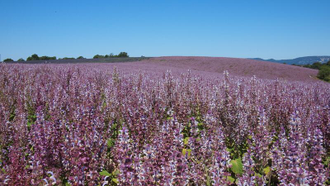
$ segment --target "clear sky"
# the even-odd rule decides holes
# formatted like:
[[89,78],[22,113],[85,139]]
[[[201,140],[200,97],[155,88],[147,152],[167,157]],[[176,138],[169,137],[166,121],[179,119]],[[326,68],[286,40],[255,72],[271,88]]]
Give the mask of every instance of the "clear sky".
[[247,58],[254,57],[282,59],[313,55],[330,55],[330,0],[174,0],[109,0],[105,1],[89,0],[0,0],[0,52],[2,60],[9,57],[15,60],[21,57],[25,59],[35,52],[40,56],[44,55],[62,57],[77,57],[81,55],[85,57],[92,57],[96,54],[117,54],[123,50],[131,56],[210,56]]

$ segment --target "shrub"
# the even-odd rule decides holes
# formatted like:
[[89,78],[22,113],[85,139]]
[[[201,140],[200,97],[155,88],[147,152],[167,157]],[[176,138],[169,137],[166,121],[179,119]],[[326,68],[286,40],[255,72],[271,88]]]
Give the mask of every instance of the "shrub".
[[316,69],[320,69],[322,65],[322,63],[318,62],[316,62],[312,64],[311,67],[311,68]]
[[127,53],[125,52],[120,52],[118,55],[118,57],[129,57]]
[[16,61],[26,61],[22,58],[21,58]]
[[93,59],[103,58],[107,58],[122,57],[129,57],[129,55],[125,52],[121,52],[117,55],[112,54],[114,53],[110,53],[110,55],[100,55],[98,54],[93,57]]
[[65,57],[61,59],[64,60],[68,60],[71,59],[69,60],[74,59],[76,58],[72,57]]
[[34,54],[32,55],[26,59],[28,60],[26,61],[39,60],[39,56],[36,54]]
[[303,65],[303,67],[310,68],[311,68],[311,65],[309,64],[305,65]]
[[10,62],[15,61],[13,59],[9,58],[8,58],[3,61],[5,62]]
[[42,56],[38,59],[41,60],[56,60],[56,57],[55,56],[51,57],[47,56]]
[[330,66],[330,59],[326,64],[326,65]]
[[322,66],[321,67],[318,73],[317,77],[320,79],[330,82],[330,66],[324,65]]
[[98,54],[94,56],[93,59],[104,58],[104,57],[105,56],[101,55]]

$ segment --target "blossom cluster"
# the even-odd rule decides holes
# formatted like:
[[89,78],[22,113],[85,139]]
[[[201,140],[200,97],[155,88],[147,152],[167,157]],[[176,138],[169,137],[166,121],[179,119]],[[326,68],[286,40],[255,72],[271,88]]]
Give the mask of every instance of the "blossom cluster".
[[255,77],[249,79],[231,76],[226,72],[215,77],[204,77],[190,71],[174,74],[169,71],[159,73],[128,70],[121,71],[112,66],[97,64],[95,68],[90,65],[10,65],[0,65],[0,185],[269,185],[324,185],[329,183],[330,141],[330,86],[323,83],[315,83],[293,82],[259,79]]

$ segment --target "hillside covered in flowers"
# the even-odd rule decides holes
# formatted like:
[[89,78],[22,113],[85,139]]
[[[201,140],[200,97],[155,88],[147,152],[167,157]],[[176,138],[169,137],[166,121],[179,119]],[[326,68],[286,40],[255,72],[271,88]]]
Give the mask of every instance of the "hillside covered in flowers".
[[330,84],[319,81],[303,81],[239,76],[225,70],[220,73],[192,70],[158,64],[151,71],[147,61],[145,68],[138,64],[92,64],[26,65],[5,64],[0,66],[0,185],[290,185],[329,185],[330,139]]

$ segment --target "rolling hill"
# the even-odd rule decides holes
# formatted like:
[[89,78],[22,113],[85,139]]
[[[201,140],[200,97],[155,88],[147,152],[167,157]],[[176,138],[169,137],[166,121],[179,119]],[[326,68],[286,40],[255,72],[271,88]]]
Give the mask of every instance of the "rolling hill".
[[[170,56],[168,57],[136,58],[120,58],[98,59],[82,59],[66,60],[30,61],[20,62],[23,64],[75,64],[84,63],[93,68],[95,63],[102,63],[106,66],[101,65],[102,68],[113,67],[115,66],[124,71],[132,68],[137,71],[141,70],[154,73],[162,73],[167,70],[170,70],[178,75],[183,72],[187,72],[188,69],[193,71],[193,72],[203,76],[218,76],[226,70],[232,75],[243,77],[251,77],[255,75],[257,78],[266,79],[277,79],[297,81],[319,81],[315,78],[318,71],[316,70],[289,65],[276,63],[271,63],[267,61],[239,58],[215,57],[196,57]],[[11,63],[18,63],[16,62],[8,62]]]
[[317,62],[325,63],[329,61],[330,60],[330,56],[308,56],[304,57],[301,57],[293,59],[283,59],[279,60],[271,59],[253,58],[251,59],[257,60],[273,62],[278,63],[294,64],[299,65],[304,65],[311,64]]
[[189,69],[197,73],[207,76],[217,75],[221,74],[226,70],[232,75],[243,77],[253,77],[254,75],[258,78],[267,79],[277,79],[297,81],[307,81],[305,82],[317,81],[316,76],[318,72],[317,70],[305,68],[289,65],[283,64],[271,63],[263,61],[247,59],[237,58],[213,57],[159,57],[155,58],[152,58],[138,62],[118,63],[115,65],[119,67],[124,67],[123,70],[128,66],[137,70],[144,70],[154,72],[161,72],[169,69],[174,72],[185,72]]

